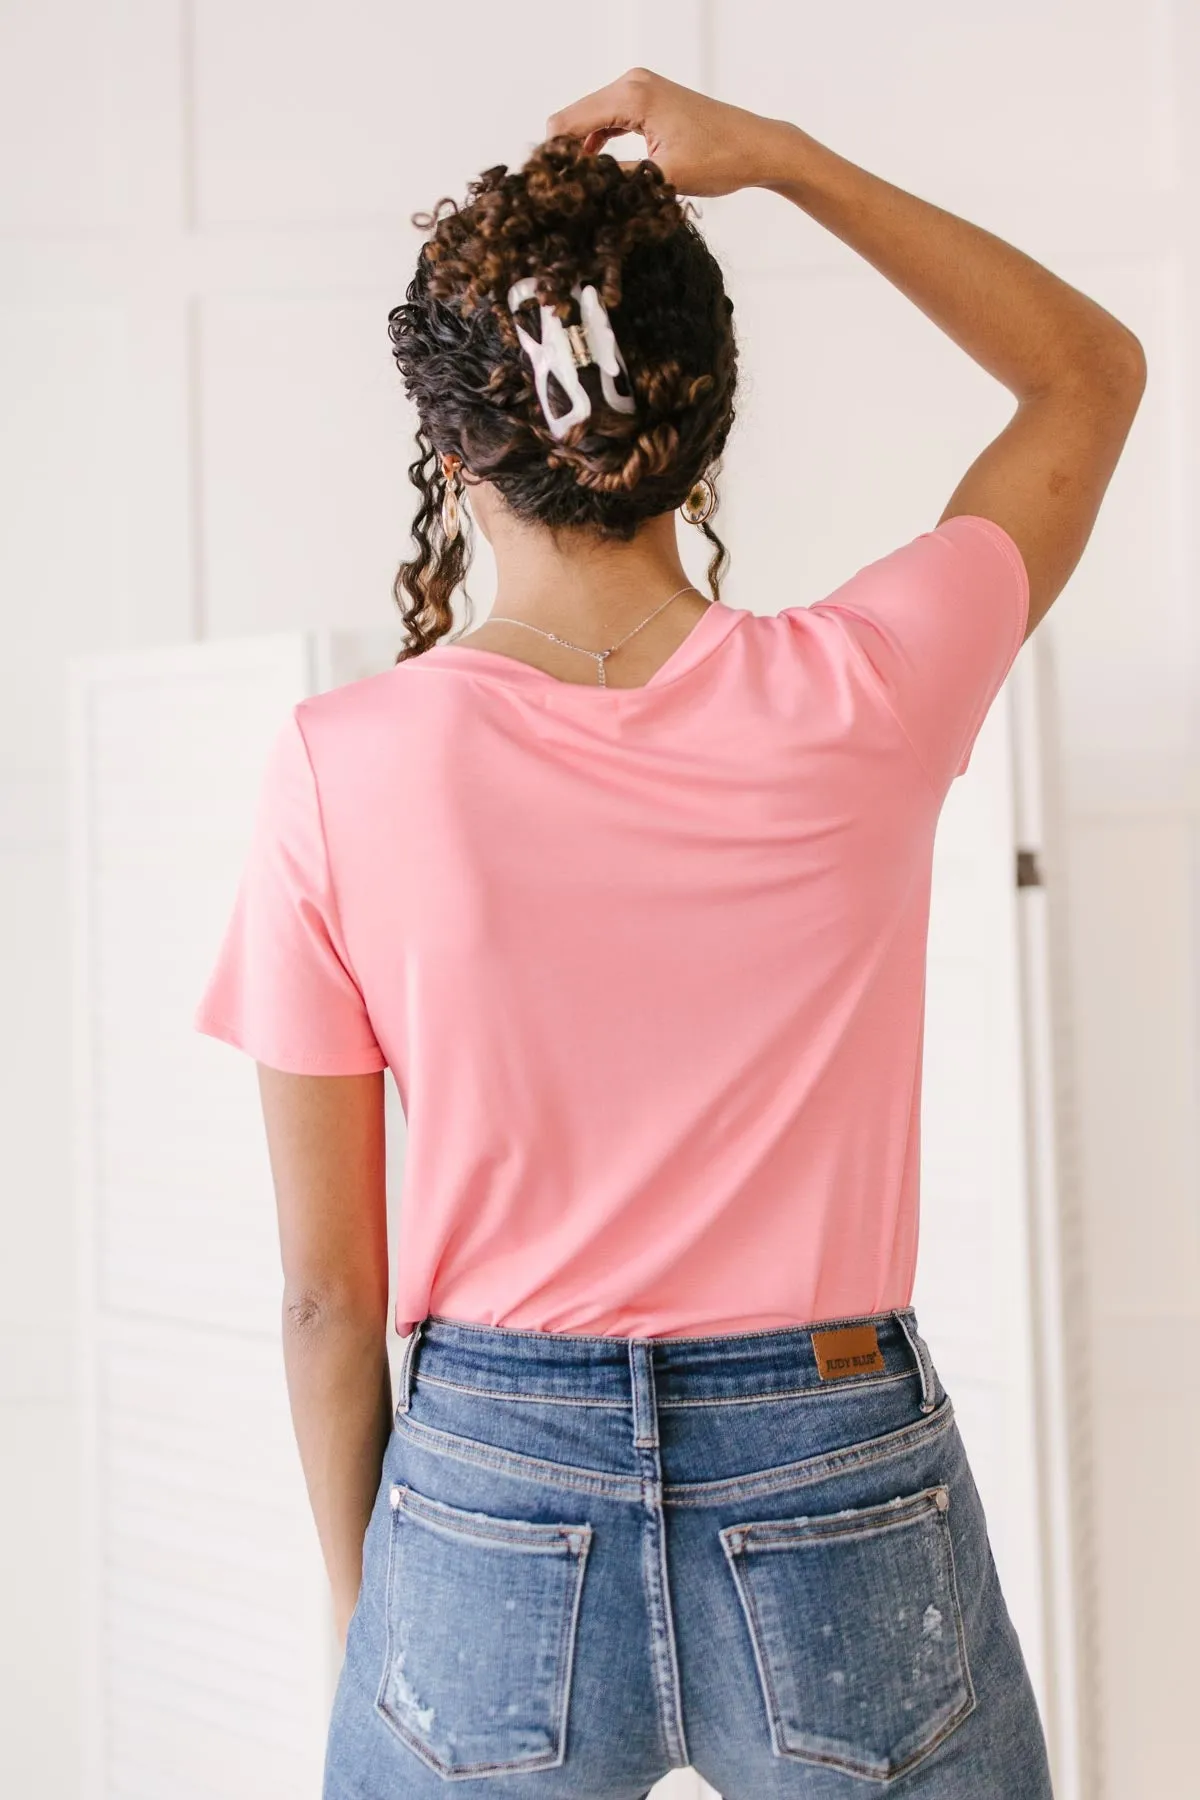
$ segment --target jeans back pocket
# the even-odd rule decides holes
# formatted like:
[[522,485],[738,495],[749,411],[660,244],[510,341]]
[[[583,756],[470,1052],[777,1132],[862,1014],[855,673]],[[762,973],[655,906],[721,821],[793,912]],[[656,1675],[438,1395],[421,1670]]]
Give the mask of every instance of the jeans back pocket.
[[885,1503],[824,1515],[729,1525],[719,1533],[748,1625],[775,1753],[870,1778],[889,1779],[921,1762],[974,1708],[976,1701],[967,1659],[948,1522],[949,1489],[937,1486]]
[[592,1529],[587,1523],[544,1523],[500,1518],[465,1510],[418,1494],[405,1484],[393,1484],[386,1584],[386,1655],[375,1703],[378,1712],[417,1756],[444,1778],[510,1770],[528,1772],[563,1762],[577,1617]]

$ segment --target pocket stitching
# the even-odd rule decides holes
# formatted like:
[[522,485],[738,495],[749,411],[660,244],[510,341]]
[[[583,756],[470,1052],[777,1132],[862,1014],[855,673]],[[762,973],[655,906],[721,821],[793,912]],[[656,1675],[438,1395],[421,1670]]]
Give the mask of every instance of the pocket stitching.
[[393,1511],[403,1510],[432,1529],[441,1530],[447,1535],[481,1539],[486,1542],[517,1545],[531,1553],[572,1554],[572,1539],[590,1540],[593,1528],[586,1522],[574,1525],[537,1521],[506,1520],[479,1512],[472,1512],[415,1493],[407,1484],[397,1483],[400,1498]]
[[[385,1653],[374,1704],[376,1712],[390,1730],[431,1769],[444,1779],[457,1779],[502,1772],[530,1772],[561,1765],[565,1758],[571,1677],[584,1570],[591,1545],[593,1527],[586,1523],[551,1527],[564,1533],[563,1553],[574,1559],[573,1592],[566,1607],[550,1709],[553,1739],[551,1750],[536,1756],[490,1762],[474,1762],[458,1770],[442,1762],[424,1741],[399,1721],[385,1704],[394,1651],[393,1598],[395,1583],[395,1558],[400,1510],[407,1510],[414,1520],[421,1518],[415,1508],[391,1508],[384,1599]],[[573,1549],[569,1540],[573,1536],[579,1538],[579,1551]],[[403,1484],[398,1484],[403,1497],[413,1492]],[[539,1554],[539,1546],[522,1546],[534,1554]],[[464,1509],[448,1508],[470,1518]],[[537,1522],[510,1521],[513,1525]]]
[[765,1642],[752,1594],[742,1581],[734,1559],[735,1554],[722,1531],[721,1536],[725,1554],[748,1626],[753,1656],[759,1675],[763,1699],[766,1707],[768,1724],[774,1754],[781,1758],[796,1753],[787,1751],[782,1742],[782,1728],[781,1709],[770,1672],[761,1646]]
[[[975,1710],[978,1702],[969,1662],[949,1519],[946,1510],[937,1507],[933,1496],[944,1483],[910,1497],[926,1503],[894,1523],[912,1525],[933,1514],[940,1516],[941,1541],[946,1547],[949,1596],[965,1696],[960,1706],[937,1726],[933,1735],[915,1746],[905,1760],[883,1774],[846,1758],[814,1750],[800,1750],[784,1744],[782,1709],[765,1653],[766,1634],[752,1589],[743,1578],[738,1560],[750,1554],[737,1534],[750,1534],[757,1526],[778,1527],[792,1521],[755,1521],[724,1527],[718,1533],[749,1630],[751,1645],[761,1684],[773,1750],[778,1757],[829,1767],[877,1781],[891,1782],[925,1759]],[[856,1533],[849,1513],[867,1514],[889,1509],[889,1502],[867,1508],[848,1510],[849,1532],[796,1533],[788,1541],[813,1544],[831,1540],[860,1539],[879,1535],[888,1525]],[[818,1523],[822,1516],[815,1515],[797,1523]],[[835,1521],[839,1515],[825,1515]]]
[[831,1539],[860,1539],[878,1535],[890,1529],[911,1524],[931,1512],[942,1511],[936,1504],[936,1494],[947,1490],[946,1483],[938,1484],[904,1497],[903,1503],[881,1502],[867,1507],[847,1509],[843,1513],[806,1515],[791,1519],[751,1521],[721,1528],[722,1539],[728,1534],[735,1554],[744,1553],[743,1539],[759,1537],[764,1541],[748,1545],[751,1552],[782,1548],[796,1542],[819,1542]]

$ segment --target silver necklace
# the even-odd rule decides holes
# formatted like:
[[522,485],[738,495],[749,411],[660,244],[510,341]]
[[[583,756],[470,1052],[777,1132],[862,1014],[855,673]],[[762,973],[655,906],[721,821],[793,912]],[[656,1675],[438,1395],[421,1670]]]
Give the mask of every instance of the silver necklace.
[[598,685],[606,686],[605,662],[614,651],[646,625],[673,600],[686,591],[699,591],[690,584],[686,584],[670,596],[636,627],[607,649],[597,651],[572,644],[557,634],[532,625],[525,621],[501,615],[489,615],[488,622],[507,622],[516,624],[535,631],[562,646],[590,656],[597,662]]

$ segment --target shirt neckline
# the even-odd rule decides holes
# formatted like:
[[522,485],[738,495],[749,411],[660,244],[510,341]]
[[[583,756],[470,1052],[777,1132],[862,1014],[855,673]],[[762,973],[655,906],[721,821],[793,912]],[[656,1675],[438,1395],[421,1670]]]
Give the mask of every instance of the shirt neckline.
[[581,704],[620,701],[667,686],[691,670],[714,650],[744,617],[745,612],[714,599],[696,621],[687,635],[646,681],[633,687],[613,687],[567,681],[510,655],[465,644],[440,642],[414,660],[427,664],[433,657],[441,668],[460,666],[467,673],[491,678],[513,686],[581,697]]

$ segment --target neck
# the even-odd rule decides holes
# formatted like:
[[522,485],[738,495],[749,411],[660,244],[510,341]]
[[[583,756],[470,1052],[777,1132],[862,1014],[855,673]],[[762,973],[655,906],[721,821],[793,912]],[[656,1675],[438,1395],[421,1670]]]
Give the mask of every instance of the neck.
[[[629,542],[606,540],[582,531],[562,531],[556,538],[544,529],[524,526],[515,521],[497,522],[491,537],[498,575],[493,612],[602,645],[641,622],[654,607],[690,581],[678,552],[674,512],[647,520]],[[680,600],[704,599],[687,593]]]

